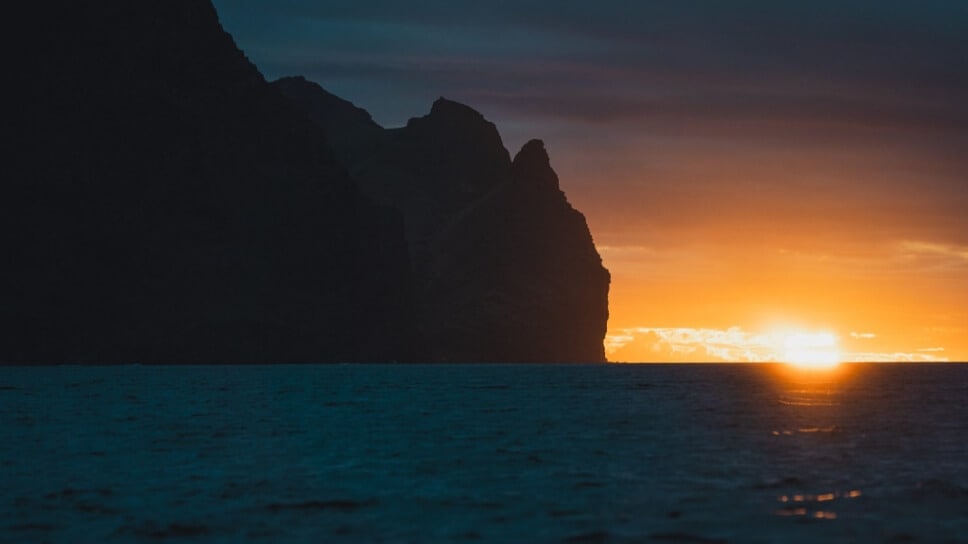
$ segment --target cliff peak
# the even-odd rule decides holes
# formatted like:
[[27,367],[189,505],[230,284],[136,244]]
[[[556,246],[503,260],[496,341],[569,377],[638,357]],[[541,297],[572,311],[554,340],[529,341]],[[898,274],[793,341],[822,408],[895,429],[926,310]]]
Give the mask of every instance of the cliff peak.
[[520,179],[526,179],[543,187],[559,190],[559,180],[550,163],[550,159],[542,140],[532,139],[524,145],[515,157],[512,166],[516,177]]
[[461,103],[441,97],[433,102],[429,117],[451,119],[465,121],[487,122],[483,115],[471,107]]
[[480,146],[485,149],[499,149],[506,154],[500,135],[495,124],[487,120],[481,113],[470,107],[461,103],[440,97],[433,104],[429,113],[423,117],[410,119],[407,125],[407,129],[422,136],[436,139],[440,138],[450,140],[457,138],[461,140],[472,141],[475,147]]
[[515,163],[520,159],[531,160],[532,158],[541,160],[545,163],[551,164],[543,141],[539,139],[531,139],[523,146],[515,158]]

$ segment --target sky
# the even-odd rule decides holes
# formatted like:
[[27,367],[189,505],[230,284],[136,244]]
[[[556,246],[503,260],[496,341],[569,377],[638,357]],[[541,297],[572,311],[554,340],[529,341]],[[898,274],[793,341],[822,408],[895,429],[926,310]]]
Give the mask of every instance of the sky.
[[427,1],[214,0],[225,28],[268,79],[299,74],[366,109],[385,127],[403,126],[409,118],[425,115],[439,95],[468,104],[496,123],[511,154],[532,137],[544,140],[568,200],[584,214],[612,279],[607,355],[613,361],[763,361],[793,357],[907,361],[968,360],[968,142],[968,1],[653,1],[611,0]]

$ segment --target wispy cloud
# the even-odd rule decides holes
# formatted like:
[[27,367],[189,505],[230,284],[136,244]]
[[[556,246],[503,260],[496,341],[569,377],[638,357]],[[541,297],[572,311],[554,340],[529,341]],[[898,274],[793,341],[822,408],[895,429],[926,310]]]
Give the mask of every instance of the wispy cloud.
[[633,342],[645,342],[649,344],[649,349],[657,355],[672,355],[673,359],[714,360],[736,362],[761,362],[777,360],[776,340],[769,335],[750,333],[738,327],[723,329],[682,327],[678,328],[640,327],[621,330],[618,334],[609,335],[606,340],[606,348],[610,355]]
[[628,344],[635,340],[635,336],[630,334],[609,334],[604,338],[604,343],[606,354],[613,354]]
[[889,353],[880,352],[853,352],[846,355],[845,359],[854,362],[948,362],[950,358],[933,355],[928,353],[891,352]]
[[[606,352],[612,359],[620,358],[625,354],[650,354],[645,360],[659,361],[768,362],[783,360],[792,335],[788,330],[765,333],[747,331],[738,326],[724,329],[679,327],[635,327],[612,331],[605,339]],[[905,351],[840,351],[840,360],[852,362],[946,362],[951,359],[942,355],[946,349],[942,347],[928,347]],[[877,334],[852,332],[849,336],[854,339],[871,340],[878,338]]]
[[968,246],[921,241],[904,241],[899,244],[902,259],[920,259],[931,258],[938,259],[945,261],[949,264],[964,265],[968,265]]

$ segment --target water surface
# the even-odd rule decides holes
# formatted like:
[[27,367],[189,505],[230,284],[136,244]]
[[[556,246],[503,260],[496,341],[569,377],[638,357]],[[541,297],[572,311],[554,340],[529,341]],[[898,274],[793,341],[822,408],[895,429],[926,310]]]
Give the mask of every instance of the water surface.
[[163,366],[0,368],[0,505],[0,541],[384,542],[968,542],[968,365],[846,365],[834,373],[795,373],[770,365],[407,366],[385,365],[167,367]]

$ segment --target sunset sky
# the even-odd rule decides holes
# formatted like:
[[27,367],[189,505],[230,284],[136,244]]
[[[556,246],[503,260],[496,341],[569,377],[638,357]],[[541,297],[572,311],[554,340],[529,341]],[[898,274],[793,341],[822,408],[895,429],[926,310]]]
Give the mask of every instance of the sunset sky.
[[390,128],[427,113],[438,95],[466,103],[497,124],[512,155],[528,138],[543,138],[570,201],[584,213],[612,279],[607,354],[614,361],[776,360],[802,349],[833,350],[841,360],[968,360],[968,55],[968,1],[685,1],[681,2],[583,1],[423,1],[215,0],[224,27],[268,79],[301,74],[371,112],[377,122]]

